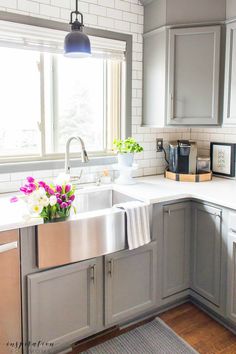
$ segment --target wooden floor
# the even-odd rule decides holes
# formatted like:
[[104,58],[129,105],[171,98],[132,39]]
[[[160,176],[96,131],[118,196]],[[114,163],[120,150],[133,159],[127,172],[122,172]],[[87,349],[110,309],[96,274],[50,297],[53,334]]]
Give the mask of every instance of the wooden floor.
[[[181,337],[201,354],[236,354],[236,336],[219,324],[206,314],[190,303],[186,303],[162,314],[159,317]],[[76,346],[71,354],[77,354],[93,346],[112,338],[138,326],[134,325],[129,328],[121,331],[116,329],[97,338],[96,337],[89,341],[83,342]],[[145,320],[137,325],[140,325],[147,322]],[[145,354],[144,352],[139,354]]]
[[161,315],[160,318],[180,336],[201,354],[236,354],[236,336],[219,324],[206,314],[192,304],[188,303],[180,306]]

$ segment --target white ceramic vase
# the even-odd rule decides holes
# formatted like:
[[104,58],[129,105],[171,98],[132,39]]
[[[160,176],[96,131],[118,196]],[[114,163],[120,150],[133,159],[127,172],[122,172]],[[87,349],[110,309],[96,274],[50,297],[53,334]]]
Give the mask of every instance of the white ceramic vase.
[[134,153],[118,153],[118,165],[122,167],[132,167],[134,158]]

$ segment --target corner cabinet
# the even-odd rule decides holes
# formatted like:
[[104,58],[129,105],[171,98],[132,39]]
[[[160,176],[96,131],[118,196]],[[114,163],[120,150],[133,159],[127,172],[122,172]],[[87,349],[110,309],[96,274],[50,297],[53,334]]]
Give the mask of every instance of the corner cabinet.
[[182,203],[179,203],[163,206],[163,234],[162,261],[163,265],[162,278],[162,298],[164,298],[181,292],[189,288],[190,282],[190,236],[191,214],[191,210],[190,203],[186,202]]
[[33,274],[28,276],[28,340],[33,343],[38,341],[53,343],[53,351],[60,347],[66,343],[70,343],[91,334],[95,331],[97,323],[97,280],[96,269],[97,259],[91,260]]
[[219,307],[220,305],[221,279],[221,259],[222,237],[222,212],[220,209],[199,203],[192,203],[193,213],[192,246],[191,244],[192,253],[191,257],[192,261],[192,285],[191,287],[195,292],[215,305]]
[[208,26],[206,27],[198,27],[174,29],[170,29],[169,36],[169,51],[168,86],[167,109],[167,125],[215,125],[219,123],[218,119],[220,63],[220,46],[221,26]]
[[231,23],[227,25],[226,36],[226,47],[225,70],[225,84],[224,105],[224,122],[223,120],[224,125],[236,125],[236,23]]
[[128,250],[119,252],[105,257],[105,325],[111,325],[124,322],[138,315],[155,307],[156,303],[156,279],[157,257],[156,242],[152,242],[147,245],[134,250]]

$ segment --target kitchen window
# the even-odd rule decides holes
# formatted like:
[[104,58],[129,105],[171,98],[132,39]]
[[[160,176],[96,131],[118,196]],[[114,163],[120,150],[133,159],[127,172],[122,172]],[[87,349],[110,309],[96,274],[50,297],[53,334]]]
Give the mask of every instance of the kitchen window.
[[[113,139],[122,136],[124,129],[126,78],[125,42],[105,38],[91,37],[91,43],[93,52],[91,57],[82,59],[64,58],[62,48],[65,32],[50,30],[24,25],[6,23],[0,33],[0,93],[1,97],[0,114],[1,127],[0,132],[0,162],[58,159],[63,158],[66,141],[71,135],[78,135],[83,138],[90,155],[105,155],[111,152]],[[74,145],[74,151],[78,151],[78,146]]]

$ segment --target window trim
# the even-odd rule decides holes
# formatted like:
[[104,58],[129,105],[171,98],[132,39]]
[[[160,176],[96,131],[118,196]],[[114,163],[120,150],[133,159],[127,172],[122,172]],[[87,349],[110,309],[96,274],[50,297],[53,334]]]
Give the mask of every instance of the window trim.
[[[132,114],[132,35],[100,29],[89,27],[85,27],[85,33],[92,36],[124,41],[126,42],[126,77],[125,94],[126,106],[124,114],[126,118],[125,121],[125,133],[121,132],[123,138],[131,136]],[[31,171],[35,170],[46,169],[50,166],[49,169],[60,168],[64,163],[64,161],[61,154],[53,154],[53,156],[42,157],[33,155],[29,155],[26,162],[26,159],[22,158],[22,162],[14,162],[14,159],[8,158],[6,162],[1,162],[0,167],[1,173],[7,173],[25,171],[29,170]],[[7,12],[0,11],[0,20],[50,29],[69,32],[71,27],[67,24],[62,22],[49,20]],[[115,162],[114,153],[109,151],[105,152],[90,152],[90,161],[87,166],[106,164],[110,164]],[[73,160],[72,161],[72,166],[77,167],[81,166],[80,158],[80,154],[71,154]],[[41,118],[41,124],[45,123]],[[41,110],[41,116],[43,116],[43,112]],[[41,82],[41,86],[45,83]]]

